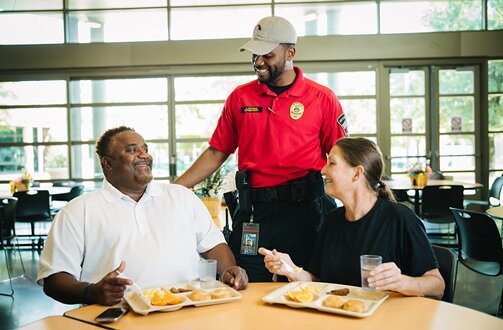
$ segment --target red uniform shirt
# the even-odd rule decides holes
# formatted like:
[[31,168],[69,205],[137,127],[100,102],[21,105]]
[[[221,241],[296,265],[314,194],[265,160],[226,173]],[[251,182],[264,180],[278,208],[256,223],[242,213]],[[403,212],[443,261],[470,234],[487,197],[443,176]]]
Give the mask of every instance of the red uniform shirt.
[[227,99],[215,130],[209,141],[210,145],[221,152],[232,154],[238,148],[238,169],[251,171],[251,186],[256,187],[266,187],[279,185],[306,175],[312,170],[320,171],[326,163],[326,155],[334,145],[337,139],[346,135],[346,120],[341,106],[336,96],[330,89],[304,77],[300,68],[295,67],[296,79],[292,86],[278,96],[265,85],[256,80],[237,87]]

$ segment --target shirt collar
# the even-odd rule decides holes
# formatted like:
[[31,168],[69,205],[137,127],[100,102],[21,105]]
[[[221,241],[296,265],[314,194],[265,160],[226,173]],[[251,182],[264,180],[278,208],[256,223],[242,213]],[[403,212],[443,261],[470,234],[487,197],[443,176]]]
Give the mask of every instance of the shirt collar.
[[[296,72],[296,77],[294,82],[290,88],[281,94],[280,93],[279,97],[298,96],[303,95],[305,86],[304,78],[302,70],[298,67],[294,65],[295,74]],[[266,94],[275,95],[267,86],[266,84],[262,83],[257,80],[259,86],[259,90],[260,90],[259,94]]]
[[[102,192],[103,196],[108,203],[112,203],[117,201],[123,199],[131,200],[131,198],[121,192],[109,182],[105,178],[103,181],[103,185]],[[155,196],[158,196],[162,194],[162,190],[158,185],[151,182],[147,186],[146,190],[140,200],[141,201],[148,200]]]

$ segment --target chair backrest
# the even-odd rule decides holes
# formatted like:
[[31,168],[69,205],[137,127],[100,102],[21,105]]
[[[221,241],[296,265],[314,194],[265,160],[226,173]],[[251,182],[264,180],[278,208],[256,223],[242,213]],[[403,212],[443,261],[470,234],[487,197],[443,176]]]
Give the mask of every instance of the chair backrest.
[[31,190],[27,191],[15,192],[14,195],[18,200],[16,206],[16,221],[44,221],[51,220],[50,203],[50,193],[46,190]]
[[500,176],[495,179],[490,189],[489,196],[489,205],[492,206],[499,206],[501,203],[501,195],[503,188],[503,176]]
[[463,208],[463,203],[464,197],[463,193],[464,189],[462,185],[445,185],[441,186],[426,186],[423,188],[422,199],[422,217],[434,216],[450,216],[450,211],[448,207]]
[[445,178],[444,174],[441,171],[437,170],[432,170],[432,171],[429,175],[429,179],[436,180],[444,180]]
[[444,294],[441,301],[451,302],[452,304],[453,300],[456,277],[456,257],[452,251],[448,248],[436,245],[432,245],[432,247],[439,265],[439,270],[445,282],[445,287]]
[[459,250],[458,257],[461,262],[468,267],[476,271],[480,271],[472,268],[468,264],[463,262],[468,258],[478,261],[491,262],[499,264],[499,270],[492,274],[483,274],[488,275],[497,276],[503,273],[503,248],[500,233],[493,219],[486,214],[461,209],[451,208],[451,211],[455,219],[459,234]]
[[17,198],[15,197],[4,197],[0,199],[0,207],[1,205],[0,213],[0,218],[1,228],[0,233],[2,241],[6,239],[11,239],[14,235],[15,218]]
[[73,186],[68,194],[68,201],[69,201],[83,194],[84,190],[84,186],[82,185],[75,185],[77,186]]
[[77,183],[74,181],[56,181],[55,183],[54,181],[52,185],[55,187],[72,187],[76,185]]

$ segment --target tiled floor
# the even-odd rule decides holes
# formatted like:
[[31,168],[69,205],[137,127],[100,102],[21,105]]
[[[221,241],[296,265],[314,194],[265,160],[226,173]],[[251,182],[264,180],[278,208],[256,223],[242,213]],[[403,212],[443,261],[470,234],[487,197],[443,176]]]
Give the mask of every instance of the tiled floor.
[[[39,257],[39,251],[23,250],[21,254],[26,270],[25,275],[14,280],[13,282],[15,293],[13,298],[0,295],[0,329],[4,330],[15,329],[39,319],[51,315],[61,315],[67,310],[79,307],[78,305],[66,305],[59,303],[48,297],[43,292],[42,287],[35,283]],[[478,275],[460,266],[455,294],[454,303],[491,314],[495,314],[499,301],[499,295],[502,290],[502,277],[496,278],[491,278]],[[5,263],[4,251],[0,250],[0,292],[10,292],[9,282],[4,280],[8,278]],[[21,263],[17,254],[7,249],[15,276],[22,275]]]

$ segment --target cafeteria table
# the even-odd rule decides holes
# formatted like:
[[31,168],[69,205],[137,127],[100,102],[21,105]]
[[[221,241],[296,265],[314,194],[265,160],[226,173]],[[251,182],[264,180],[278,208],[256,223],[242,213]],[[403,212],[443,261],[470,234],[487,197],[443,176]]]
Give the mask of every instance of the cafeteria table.
[[501,206],[493,207],[486,210],[486,213],[495,218],[502,219],[503,221],[503,205]]
[[[222,304],[196,307],[192,306],[169,312],[154,312],[145,316],[139,315],[131,311],[115,323],[107,323],[106,326],[115,329],[196,329],[228,329],[251,330],[286,329],[290,330],[303,329],[384,329],[388,330],[399,329],[486,329],[503,329],[503,320],[475,310],[445,302],[421,297],[404,297],[398,294],[394,293],[377,308],[373,314],[365,318],[358,318],[323,312],[306,308],[294,308],[283,305],[269,304],[262,301],[262,297],[286,283],[250,283],[248,288],[242,292],[242,299]],[[65,316],[73,319],[96,324],[94,318],[108,307],[99,305],[90,305],[78,309],[67,311]]]
[[43,330],[45,329],[50,330],[54,329],[55,330],[71,329],[72,330],[81,330],[102,329],[101,327],[83,322],[62,316],[50,316],[39,320],[35,321],[24,326],[18,329],[23,330]]
[[[411,190],[415,190],[414,203],[414,210],[416,214],[420,215],[420,191],[423,190],[424,186],[419,186],[413,185],[410,179],[401,179],[399,180],[383,180],[384,183],[392,190],[406,191]],[[448,180],[441,180],[429,179],[426,185],[429,186],[457,185],[462,185],[465,190],[472,189],[479,189],[484,186],[480,183],[471,183],[463,182]]]

